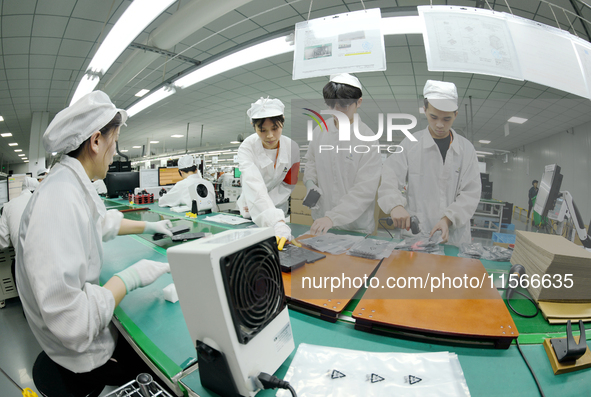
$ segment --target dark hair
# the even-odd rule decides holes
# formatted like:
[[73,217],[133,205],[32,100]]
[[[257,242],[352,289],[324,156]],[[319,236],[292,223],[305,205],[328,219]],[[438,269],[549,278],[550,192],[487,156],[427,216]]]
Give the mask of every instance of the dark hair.
[[[103,137],[109,138],[110,134],[123,124],[122,115],[118,112],[111,121],[99,130]],[[90,139],[90,137],[84,141],[79,147],[72,151],[66,154],[72,157],[77,158],[81,155],[83,148],[86,147]]]
[[280,116],[267,117],[269,118],[253,119],[252,121],[254,129],[255,127],[255,132],[257,127],[261,130],[263,123],[264,125],[265,120],[269,119],[273,124],[273,128],[278,126],[283,127],[285,120],[284,116],[282,115],[278,115]]
[[533,186],[535,183],[538,183],[538,180],[533,180],[532,183]]
[[179,173],[182,177],[181,171],[187,173],[191,172],[195,172],[197,169],[197,165],[193,165],[193,166],[181,169],[179,169]]
[[429,105],[428,99],[426,98],[424,98],[424,108],[427,109]]
[[345,84],[330,82],[323,87],[323,95],[325,102],[330,108],[334,108],[337,104],[341,107],[345,108],[351,104],[356,102],[362,97],[362,93],[361,89]]

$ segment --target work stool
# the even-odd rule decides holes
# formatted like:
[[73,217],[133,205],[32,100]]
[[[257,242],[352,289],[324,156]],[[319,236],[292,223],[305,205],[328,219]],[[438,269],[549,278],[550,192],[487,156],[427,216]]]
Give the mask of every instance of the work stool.
[[48,356],[43,350],[38,356],[33,366],[33,379],[36,387],[40,394],[46,397],[98,397],[105,386],[98,387],[90,385],[84,390],[69,391],[63,382],[61,374],[57,366]]

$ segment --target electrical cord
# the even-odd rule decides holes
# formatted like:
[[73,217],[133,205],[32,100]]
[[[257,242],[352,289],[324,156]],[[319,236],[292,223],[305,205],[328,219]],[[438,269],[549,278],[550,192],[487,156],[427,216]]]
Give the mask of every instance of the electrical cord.
[[[539,312],[539,308],[538,306],[532,298],[518,291],[514,290],[514,293],[518,294],[524,297],[529,300],[533,304],[536,309],[536,310],[535,314],[531,315],[527,315],[519,312],[515,309],[513,307],[510,302],[510,299],[507,299],[507,303],[508,305],[514,313],[522,317],[527,318],[533,318],[537,316]],[[499,290],[507,290],[507,288],[496,288]]]
[[380,226],[385,230],[386,230],[392,239],[394,238],[392,234],[390,232],[382,223],[383,220],[385,220],[385,218],[380,218],[379,221],[378,220]]
[[523,352],[520,347],[520,345],[518,339],[516,339],[516,344],[518,349],[528,368],[533,377],[537,387],[540,393],[541,397],[545,397],[545,395],[534,372]]
[[296,391],[293,388],[288,382],[280,379],[274,376],[261,372],[257,378],[261,384],[263,389],[274,389],[278,388],[285,389],[290,391],[293,397],[297,397]]

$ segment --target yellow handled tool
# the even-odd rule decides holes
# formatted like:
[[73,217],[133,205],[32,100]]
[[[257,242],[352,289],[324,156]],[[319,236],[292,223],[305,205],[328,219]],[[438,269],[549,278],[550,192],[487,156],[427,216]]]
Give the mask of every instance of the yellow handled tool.
[[281,237],[276,236],[278,246],[278,250],[282,250],[287,240],[285,237]]
[[17,387],[21,392],[24,397],[38,397],[38,395],[33,391],[29,388],[27,388],[23,390],[13,379],[8,376],[5,371],[0,368],[0,371]]

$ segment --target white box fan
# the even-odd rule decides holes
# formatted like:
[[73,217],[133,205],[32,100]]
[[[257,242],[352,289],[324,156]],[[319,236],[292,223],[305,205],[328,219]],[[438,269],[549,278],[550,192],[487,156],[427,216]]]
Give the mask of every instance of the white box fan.
[[254,396],[258,390],[254,380],[261,372],[274,373],[294,349],[294,344],[283,285],[275,236],[272,228],[256,229],[229,230],[203,240],[198,240],[169,248],[167,252],[172,274],[187,327],[196,347],[201,381],[203,386],[223,396]]
[[212,183],[202,178],[200,178],[197,183],[189,187],[190,196],[192,201],[196,203],[195,213],[210,212],[212,211],[216,202],[215,190]]

